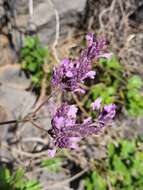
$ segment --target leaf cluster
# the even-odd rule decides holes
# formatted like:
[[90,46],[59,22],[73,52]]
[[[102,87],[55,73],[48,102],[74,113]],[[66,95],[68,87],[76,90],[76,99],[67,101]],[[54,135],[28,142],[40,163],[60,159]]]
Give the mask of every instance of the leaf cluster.
[[24,171],[22,169],[18,169],[16,172],[12,173],[10,171],[7,167],[3,166],[0,169],[0,189],[3,190],[41,190],[41,185],[35,180],[27,180],[24,175]]
[[143,144],[139,139],[130,141],[128,140],[124,140],[122,139],[115,144],[111,143],[108,145],[107,150],[108,156],[104,163],[104,165],[105,171],[103,172],[96,171],[92,171],[85,180],[85,189],[88,190],[95,190],[93,189],[104,190],[112,189],[119,190],[142,190],[143,184],[143,152],[141,148]]
[[60,158],[51,158],[53,159],[48,158],[50,159],[46,159],[42,161],[41,166],[49,171],[57,173],[58,172],[63,168],[61,167],[62,159]]
[[44,74],[44,69],[43,69],[45,62],[47,62],[49,59],[50,55],[47,47],[42,47],[40,42],[37,36],[35,37],[27,36],[25,39],[23,48],[21,49],[20,54],[20,59],[22,64],[22,68],[31,79],[31,80],[33,83],[37,88],[40,87],[41,83],[42,78],[43,80]]

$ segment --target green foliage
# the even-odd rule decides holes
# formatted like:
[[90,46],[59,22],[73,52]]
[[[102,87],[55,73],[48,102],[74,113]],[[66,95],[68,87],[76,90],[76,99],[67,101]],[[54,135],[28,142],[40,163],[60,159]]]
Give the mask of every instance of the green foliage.
[[100,176],[96,171],[92,171],[94,172],[91,172],[87,178],[85,180],[85,189],[88,190],[92,190],[96,189],[99,190],[105,190],[106,188],[106,183],[105,179]]
[[135,75],[133,76],[132,77],[128,79],[127,83],[126,96],[126,107],[130,114],[133,115],[137,116],[138,115],[142,115],[143,113],[143,93],[142,95],[140,91],[143,86],[143,82],[139,76],[137,75]]
[[33,83],[37,88],[40,87],[41,81],[44,75],[43,65],[48,61],[49,57],[49,53],[48,48],[44,47],[42,47],[38,38],[39,37],[31,37],[29,36],[25,38],[24,47],[21,49],[20,54],[22,65],[22,69],[30,76]]
[[141,93],[141,89],[143,86],[143,80],[137,75],[132,75],[128,77],[125,77],[125,69],[119,62],[116,57],[113,56],[110,60],[102,59],[99,60],[99,64],[96,65],[97,74],[96,78],[95,85],[92,84],[89,91],[89,97],[86,103],[86,107],[89,108],[91,104],[96,98],[101,97],[103,101],[103,104],[108,104],[113,103],[117,104],[120,109],[123,105],[131,116],[136,116],[143,115],[143,94]]
[[112,189],[121,190],[142,190],[143,184],[143,152],[141,148],[143,146],[143,142],[142,142],[138,139],[136,140],[121,140],[116,143],[117,144],[110,143],[107,148],[108,157],[107,158],[102,166],[104,168],[104,172],[102,171],[98,171],[98,165],[97,168],[97,172],[93,171],[89,174],[85,180],[85,189],[88,190],[95,190],[93,189],[104,190]]
[[60,158],[54,158],[50,159],[47,159],[42,161],[41,166],[45,168],[50,171],[55,172],[59,172],[61,169],[61,165],[62,159]]
[[18,169],[15,173],[11,174],[9,169],[5,167],[1,167],[0,170],[0,190],[41,190],[41,186],[37,181],[33,180],[28,181],[24,176],[24,171],[22,169]]

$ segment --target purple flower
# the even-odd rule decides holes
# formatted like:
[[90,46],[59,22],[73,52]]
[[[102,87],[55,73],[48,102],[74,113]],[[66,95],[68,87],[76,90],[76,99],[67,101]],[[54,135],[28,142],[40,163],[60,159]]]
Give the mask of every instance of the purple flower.
[[116,111],[115,112],[116,108],[116,105],[115,104],[111,104],[109,105],[105,105],[102,112],[100,114],[98,119],[101,125],[101,127],[104,127],[105,124],[111,122],[109,121],[113,121],[112,120],[115,115]]
[[92,70],[92,60],[95,59],[102,57],[109,59],[110,58],[112,54],[107,52],[107,47],[106,42],[104,38],[96,39],[93,33],[91,33],[86,36],[87,42],[87,48],[84,49],[81,53],[78,59],[73,60],[65,59],[61,62],[59,66],[55,68],[54,69],[52,77],[52,85],[55,86],[59,86],[61,90],[66,90],[75,92],[79,92],[84,93],[84,89],[81,89],[80,84],[81,83],[83,83],[86,78],[89,78],[94,79],[96,72]]
[[96,99],[91,105],[93,110],[99,110],[100,108],[102,99],[100,97]]
[[55,157],[56,151],[56,149],[49,149],[48,152],[48,157],[52,157],[51,158]]
[[105,38],[101,38],[97,39],[93,33],[89,33],[86,37],[88,49],[87,47],[87,55],[89,59],[97,59],[101,57],[105,58],[110,59],[112,55],[112,53],[109,53],[107,50],[107,44]]
[[54,116],[52,120],[52,123],[53,129],[61,131],[60,130],[63,128],[65,127],[63,126],[69,126],[74,125],[76,121],[76,117],[77,109],[75,105],[68,105],[67,103],[63,103],[61,107],[58,109],[57,110],[57,111]]
[[92,33],[90,33],[86,35],[87,46],[90,47],[92,46],[95,40],[95,35]]
[[53,74],[52,78],[52,82],[53,86],[61,86],[59,87],[63,90],[65,90],[71,91],[78,92],[76,91],[84,93],[83,89],[80,88],[80,83],[84,81],[87,77],[88,78],[94,79],[95,75],[95,71],[90,70],[92,69],[90,62],[86,60],[84,60],[80,58],[78,61],[78,59],[73,61],[71,60],[65,59],[60,63],[59,67],[55,68]]
[[98,120],[100,125],[98,126],[97,127],[97,122],[92,121],[91,117],[86,119],[81,123],[77,123],[77,119],[76,116],[77,112],[77,108],[73,105],[68,105],[67,103],[63,103],[57,110],[57,111],[53,117],[51,124],[52,124],[52,128],[53,129],[49,130],[49,133],[53,139],[53,149],[50,149],[48,153],[51,158],[55,153],[57,151],[55,151],[57,147],[62,148],[78,149],[78,142],[83,138],[93,134],[98,134],[101,130],[104,125],[101,126],[101,123],[105,124],[105,122],[111,121],[115,114],[115,107],[116,106],[112,105],[105,106],[102,112],[99,116]]

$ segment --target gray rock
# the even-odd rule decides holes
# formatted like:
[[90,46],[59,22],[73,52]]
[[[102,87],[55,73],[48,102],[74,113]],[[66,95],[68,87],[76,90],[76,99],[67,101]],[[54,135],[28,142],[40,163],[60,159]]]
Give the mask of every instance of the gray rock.
[[0,88],[0,105],[4,107],[4,109],[8,110],[8,119],[12,119],[17,118],[24,116],[31,111],[33,105],[36,99],[36,98],[32,93],[22,90],[15,88],[5,86],[1,85]]
[[[17,28],[23,31],[24,33],[30,30],[34,31],[34,32],[38,33],[39,36],[42,42],[42,43],[46,44],[54,39],[56,28],[55,10],[53,7],[50,0],[38,0],[34,1],[33,14],[31,18],[29,17],[28,0],[24,0],[20,1],[16,0],[15,6],[16,12],[16,20]],[[86,4],[86,0],[73,0],[69,1],[63,0],[53,0],[54,7],[55,7],[59,15],[60,19],[60,36],[65,35],[67,35],[69,30],[71,30],[72,26],[77,26],[80,21],[81,21],[81,17],[84,13],[84,11]],[[23,35],[21,38],[23,39]]]
[[[69,0],[71,1],[63,0],[53,0],[53,5],[51,4],[51,0],[33,0],[33,15],[29,17],[29,0],[11,0],[13,1],[8,1],[9,3],[9,10],[4,9],[4,8],[0,0],[0,29],[6,33],[10,33],[12,36],[12,46],[13,44],[17,53],[23,44],[24,38],[26,33],[38,34],[40,39],[42,43],[47,45],[48,44],[54,40],[55,36],[56,28],[56,24],[55,9],[56,9],[60,18],[60,37],[63,37],[68,36],[69,31],[71,31],[73,26],[77,26],[81,20],[82,15],[83,16],[86,3],[87,0]],[[0,52],[3,52],[4,47],[0,47]],[[5,15],[7,18],[7,22],[4,18]],[[5,58],[4,60],[0,62],[5,63]]]
[[[10,152],[8,150],[0,148],[0,154],[1,162],[8,163],[9,163],[14,161],[12,156]],[[1,169],[1,168],[0,167],[0,169]]]
[[4,10],[2,6],[0,6],[0,18],[3,17],[4,13]]
[[4,13],[3,3],[2,0],[0,0],[0,19],[3,17]]
[[9,64],[0,68],[0,84],[5,86],[16,88],[22,90],[23,90],[27,89],[30,85],[31,81],[27,79],[24,73],[22,72],[21,71],[20,65],[19,64],[15,64],[13,65]]
[[[31,110],[36,98],[34,95],[29,92],[15,88],[5,86],[1,85],[0,88],[0,102],[1,108],[6,111],[5,112],[6,117],[2,118],[2,120],[1,121],[18,120],[16,119],[22,118],[30,112],[30,110]],[[8,124],[6,125],[0,125],[0,140],[6,141],[10,142],[10,143],[15,141],[15,137],[16,137],[14,132],[11,132],[15,130],[15,125],[12,125]],[[28,146],[27,146],[28,148],[26,149],[31,150],[32,148]],[[30,134],[32,137],[32,134],[34,134],[33,130]],[[22,127],[21,123],[17,126]],[[27,131],[27,137],[29,133]],[[28,127],[27,125],[26,129]],[[2,113],[1,116],[2,117]],[[30,131],[30,128],[29,129]]]

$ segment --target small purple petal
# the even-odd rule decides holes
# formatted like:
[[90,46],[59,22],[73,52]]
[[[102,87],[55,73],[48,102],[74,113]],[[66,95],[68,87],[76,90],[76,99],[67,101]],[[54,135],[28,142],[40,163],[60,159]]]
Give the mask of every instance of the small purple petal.
[[78,88],[73,91],[75,92],[79,92],[77,93],[85,94],[85,90],[81,88]]
[[113,55],[113,53],[105,53],[100,55],[99,54],[98,58],[103,57],[101,58],[111,59],[111,58]]
[[70,60],[66,58],[64,59],[60,62],[61,65],[68,66],[70,61]]
[[67,71],[66,74],[66,76],[70,78],[73,77],[73,73],[71,71]]
[[57,127],[57,129],[60,129],[64,124],[64,118],[62,117],[58,117],[56,118],[55,116],[55,123]]
[[84,118],[83,124],[85,124],[92,121],[92,119],[93,118],[89,117],[85,119]]
[[91,105],[93,110],[99,110],[101,105],[102,97],[101,99],[100,97],[96,99]]
[[76,149],[80,148],[79,147],[77,143],[82,139],[79,137],[70,137],[69,139],[70,143],[69,148]]
[[114,104],[108,104],[110,105],[105,105],[104,107],[104,111],[105,109],[108,113],[109,112],[116,109],[116,105]]
[[69,117],[76,118],[76,114],[78,109],[77,108],[75,105],[71,105],[67,114],[68,116]]
[[48,156],[51,158],[55,157],[56,151],[56,149],[49,149],[48,152]]
[[90,33],[86,35],[87,45],[88,47],[92,46],[94,37],[94,34],[92,33]]
[[104,106],[104,110],[108,113],[110,118],[112,119],[115,115],[116,111],[115,112],[116,108],[116,105],[114,104],[109,104],[111,105],[106,105]]
[[94,71],[90,71],[87,73],[86,74],[83,79],[84,81],[85,78],[89,78],[94,79],[96,74],[96,72]]
[[112,120],[114,117],[116,113],[116,105],[115,104],[111,104],[109,105],[105,105],[103,110],[99,116],[98,120],[99,120],[100,123],[101,121],[102,128],[105,124],[106,123],[107,123],[111,121],[112,121]]

